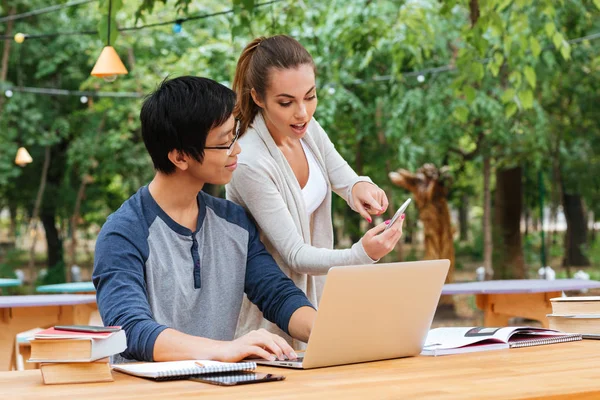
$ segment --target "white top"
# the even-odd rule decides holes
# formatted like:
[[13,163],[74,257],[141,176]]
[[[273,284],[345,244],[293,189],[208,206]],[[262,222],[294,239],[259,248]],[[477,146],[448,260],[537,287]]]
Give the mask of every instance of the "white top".
[[308,163],[309,175],[306,185],[302,189],[302,194],[304,199],[306,211],[309,216],[317,209],[324,200],[329,190],[324,176],[313,153],[302,138],[302,140],[300,140]]
[[[254,120],[250,128],[239,140],[243,150],[238,157],[238,167],[226,188],[227,198],[241,205],[249,211],[259,228],[261,240],[283,271],[307,296],[313,305],[318,305],[327,272],[333,266],[360,265],[375,262],[366,254],[361,239],[349,249],[333,249],[332,192],[338,193],[353,209],[352,188],[358,181],[372,182],[366,177],[359,177],[339,154],[325,132],[314,118],[309,122],[308,129],[303,139],[319,164],[328,185],[326,197],[312,214],[308,215],[300,186],[289,164],[271,136],[260,112]],[[283,337],[296,349],[303,349],[306,344],[292,339],[289,335],[265,319],[259,309],[245,297],[241,310],[236,333],[236,338],[255,329],[264,328]]]

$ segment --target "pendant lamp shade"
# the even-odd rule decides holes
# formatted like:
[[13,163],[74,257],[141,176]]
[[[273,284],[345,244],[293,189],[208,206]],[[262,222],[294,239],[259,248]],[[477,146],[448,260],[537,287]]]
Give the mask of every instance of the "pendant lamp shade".
[[128,74],[128,72],[115,50],[112,46],[105,46],[102,51],[91,73],[92,76],[104,78],[120,75]]
[[32,162],[33,160],[31,156],[25,147],[20,147],[17,152],[15,160],[15,164],[22,167]]

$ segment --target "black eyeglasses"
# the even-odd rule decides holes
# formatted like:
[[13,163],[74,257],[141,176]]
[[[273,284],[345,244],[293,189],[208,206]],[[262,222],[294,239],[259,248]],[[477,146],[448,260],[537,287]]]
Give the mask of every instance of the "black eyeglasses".
[[239,137],[240,125],[240,120],[236,118],[235,120],[234,129],[235,135],[233,139],[229,145],[225,146],[205,146],[205,150],[206,149],[227,150],[227,154],[229,157],[233,151],[233,147]]

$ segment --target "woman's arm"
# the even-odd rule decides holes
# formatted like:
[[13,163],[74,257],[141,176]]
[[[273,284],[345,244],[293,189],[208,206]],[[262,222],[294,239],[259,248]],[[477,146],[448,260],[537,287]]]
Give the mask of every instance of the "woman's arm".
[[288,208],[275,184],[268,175],[267,171],[258,171],[245,164],[238,164],[238,168],[233,175],[232,181],[226,186],[228,199],[244,206],[252,216],[261,230],[279,253],[288,267],[298,273],[313,275],[324,275],[333,266],[360,264],[368,264],[374,262],[367,254],[364,249],[361,241],[354,244],[351,248],[336,250],[313,247],[305,243],[301,233],[296,225]]

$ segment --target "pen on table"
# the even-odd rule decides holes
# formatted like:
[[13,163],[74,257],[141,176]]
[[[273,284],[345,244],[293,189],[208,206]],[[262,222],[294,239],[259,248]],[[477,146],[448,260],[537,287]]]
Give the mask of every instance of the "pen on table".
[[205,367],[205,365],[201,363],[196,361],[195,364],[200,367],[203,368]]

